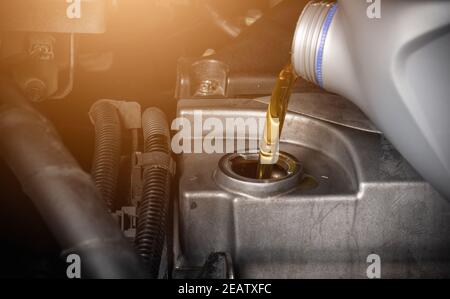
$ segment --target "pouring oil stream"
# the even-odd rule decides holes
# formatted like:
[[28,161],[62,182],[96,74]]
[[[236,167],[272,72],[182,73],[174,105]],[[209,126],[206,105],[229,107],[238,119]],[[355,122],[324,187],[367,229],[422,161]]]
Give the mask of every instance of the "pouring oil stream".
[[288,64],[280,73],[272,93],[267,113],[263,140],[261,142],[257,172],[257,179],[269,179],[272,175],[272,170],[278,159],[279,135],[280,137],[283,128],[290,98],[294,84],[297,78],[295,73],[291,64]]

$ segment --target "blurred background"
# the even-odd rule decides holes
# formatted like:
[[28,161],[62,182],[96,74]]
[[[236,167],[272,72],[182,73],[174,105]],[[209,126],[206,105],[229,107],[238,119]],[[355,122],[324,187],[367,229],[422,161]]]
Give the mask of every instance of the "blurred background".
[[[156,106],[163,110],[170,120],[176,115],[175,89],[177,82],[177,65],[181,57],[201,57],[205,55],[221,55],[222,60],[232,60],[236,65],[230,67],[237,69],[241,60],[233,56],[240,49],[244,49],[244,59],[250,57],[258,58],[258,66],[250,65],[250,69],[261,67],[274,78],[284,63],[289,62],[289,48],[296,21],[304,1],[258,0],[241,0],[237,1],[221,0],[107,0],[106,32],[101,34],[75,34],[75,57],[74,84],[71,93],[62,100],[49,100],[34,105],[55,125],[65,144],[86,172],[90,171],[94,145],[94,130],[87,113],[94,102],[100,99],[138,101],[143,107]],[[0,211],[0,277],[59,277],[65,273],[59,259],[60,249],[30,200],[23,194],[19,183],[4,162],[0,160],[0,174],[2,207]],[[0,61],[1,72],[8,72],[15,59],[4,55]],[[17,17],[8,10],[8,2],[3,2],[2,15],[12,20]],[[0,37],[4,40],[12,35],[0,26]],[[58,40],[68,39],[67,34],[54,33]],[[61,43],[62,53],[67,53],[66,44]],[[268,26],[272,28],[272,35],[266,35]],[[15,37],[22,38],[23,33],[12,33]],[[253,46],[247,47],[250,39]],[[221,52],[226,47],[231,50]],[[269,38],[275,36],[275,40]]]

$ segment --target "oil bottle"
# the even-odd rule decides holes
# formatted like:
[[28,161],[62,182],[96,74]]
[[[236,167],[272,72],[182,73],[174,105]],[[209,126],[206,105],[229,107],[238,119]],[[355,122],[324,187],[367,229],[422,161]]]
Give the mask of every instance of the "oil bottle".
[[408,0],[384,1],[370,1],[338,0],[336,1],[312,1],[307,4],[300,17],[294,37],[291,60],[295,71],[301,77],[322,87],[329,92],[336,93],[352,101],[364,111],[396,148],[417,171],[446,197],[450,198],[450,137],[448,131],[450,124],[450,84],[448,84],[450,72],[450,1]]

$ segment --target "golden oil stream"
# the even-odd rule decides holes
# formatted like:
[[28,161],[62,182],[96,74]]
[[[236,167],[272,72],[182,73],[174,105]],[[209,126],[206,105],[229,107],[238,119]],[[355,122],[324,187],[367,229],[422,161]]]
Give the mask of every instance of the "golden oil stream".
[[[259,156],[259,162],[257,172],[257,179],[267,179],[271,178],[273,167],[276,163],[274,155],[277,153],[273,149],[278,148],[279,140],[283,127],[293,86],[297,78],[291,64],[288,64],[280,73],[278,79],[273,90],[267,113],[265,129],[260,151]],[[278,130],[278,135],[274,132],[273,130]]]

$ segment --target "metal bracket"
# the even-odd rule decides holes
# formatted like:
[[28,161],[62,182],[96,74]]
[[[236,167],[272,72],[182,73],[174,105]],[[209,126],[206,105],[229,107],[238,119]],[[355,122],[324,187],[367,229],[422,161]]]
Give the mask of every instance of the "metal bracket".
[[136,207],[132,206],[134,207],[122,207],[122,209],[117,211],[113,214],[113,216],[117,221],[120,225],[122,231],[127,238],[135,238],[136,234],[137,220],[137,211]]
[[69,64],[68,77],[66,85],[63,90],[58,91],[58,92],[51,97],[51,99],[56,100],[64,99],[66,97],[72,92],[74,84],[75,53],[75,38],[73,33],[71,34],[70,35],[70,43]]

